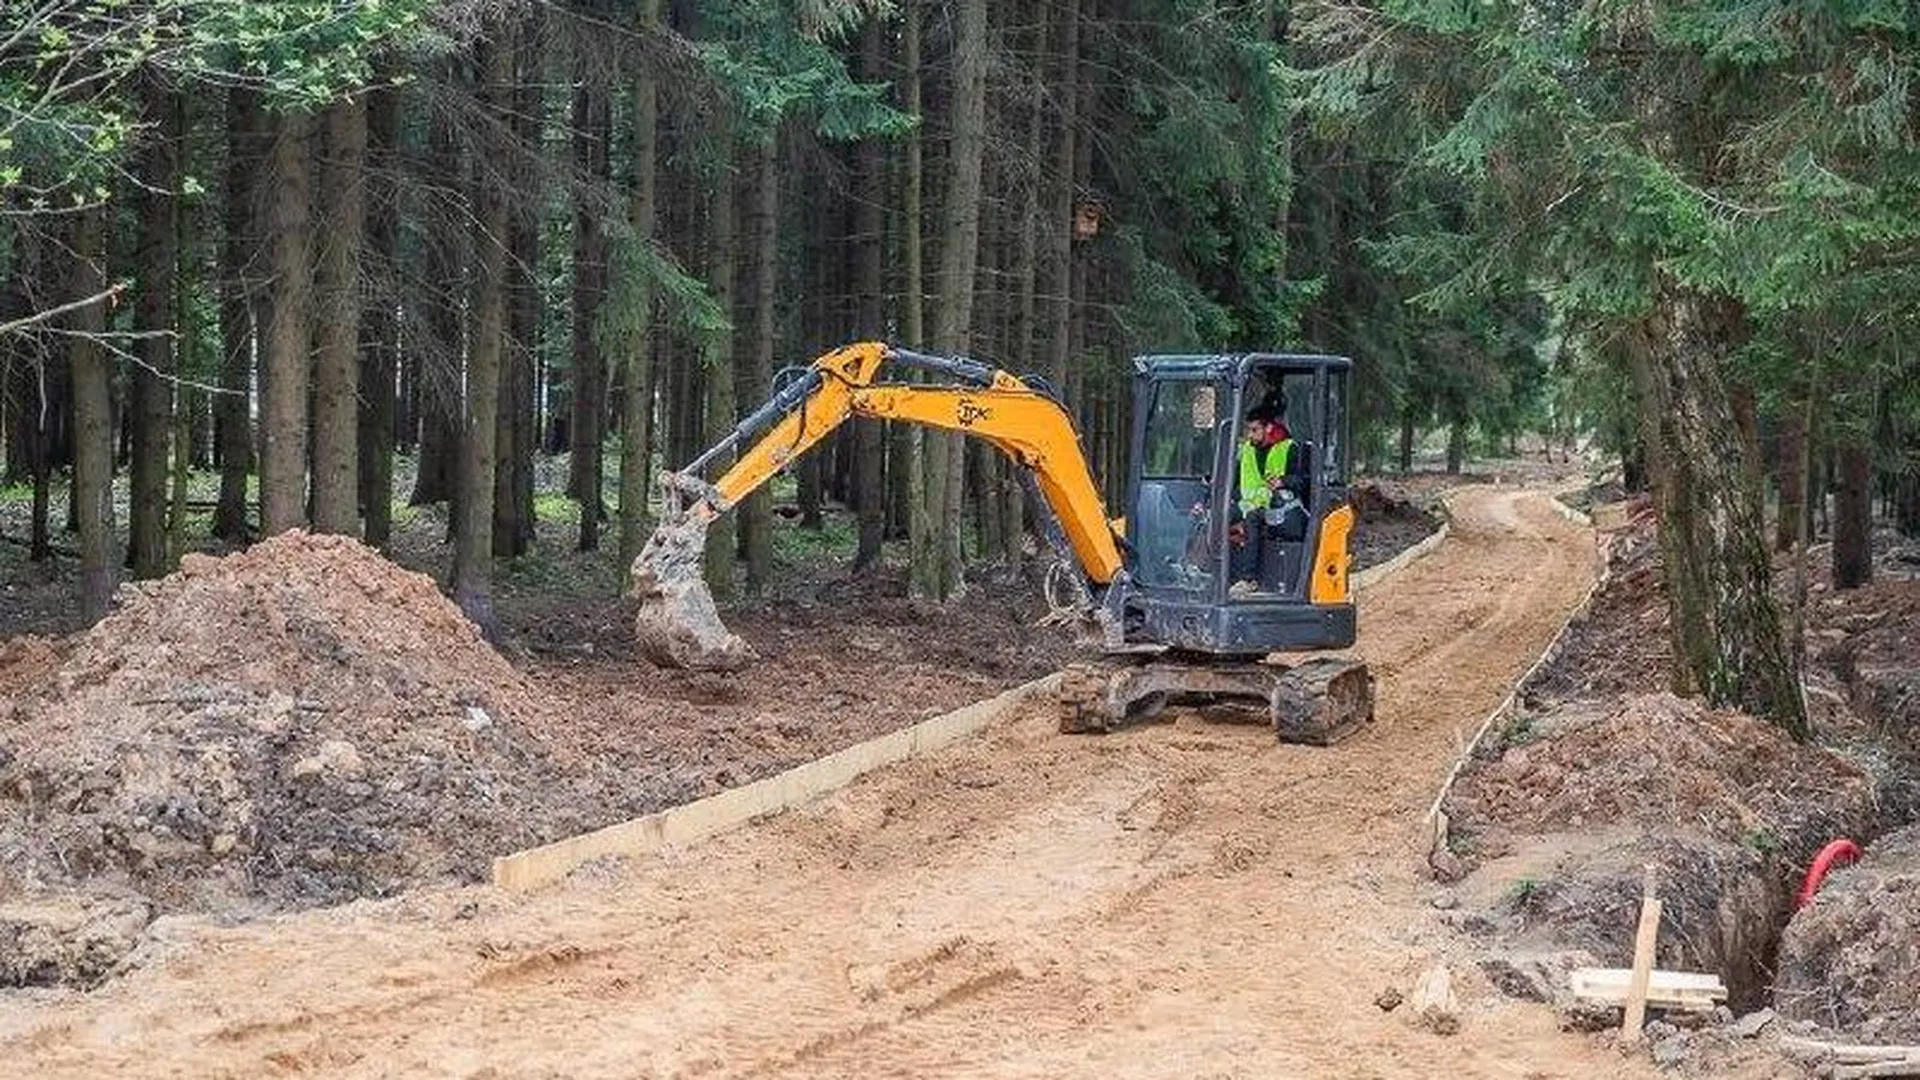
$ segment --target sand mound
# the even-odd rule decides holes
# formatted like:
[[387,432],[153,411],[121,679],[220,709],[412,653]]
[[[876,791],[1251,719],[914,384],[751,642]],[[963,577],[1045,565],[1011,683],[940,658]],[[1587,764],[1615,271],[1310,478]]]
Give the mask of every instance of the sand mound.
[[84,883],[89,891],[137,894],[161,911],[191,909],[238,914],[381,895],[419,881],[480,876],[490,856],[525,843],[530,822],[555,820],[530,803],[549,798],[547,749],[527,726],[537,718],[527,684],[424,575],[407,572],[352,539],[291,533],[222,559],[192,556],[169,578],[122,590],[119,611],[65,644],[58,662],[42,642],[11,649],[0,707],[0,898]]
[[1868,847],[1860,864],[1835,872],[1826,882],[1812,904],[1795,915],[1782,938],[1775,1002],[1781,1012],[1870,1042],[1905,1043],[1920,1041],[1920,824],[1889,834]]

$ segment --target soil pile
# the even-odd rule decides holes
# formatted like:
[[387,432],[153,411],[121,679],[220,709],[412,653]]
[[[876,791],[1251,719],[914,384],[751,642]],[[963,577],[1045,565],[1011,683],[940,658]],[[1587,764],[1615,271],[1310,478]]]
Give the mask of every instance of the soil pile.
[[549,753],[528,725],[537,719],[526,683],[425,576],[407,572],[352,539],[291,533],[222,559],[192,556],[169,578],[121,591],[119,611],[64,645],[65,656],[23,678],[24,663],[6,664],[8,700],[0,704],[0,897],[83,883],[90,892],[138,895],[161,911],[191,909],[237,914],[384,894],[419,880],[478,877],[488,856],[517,846],[536,813]]
[[1759,1005],[1770,978],[1774,938],[1787,913],[1797,869],[1832,836],[1856,833],[1871,821],[1874,784],[1860,769],[1826,750],[1796,744],[1776,728],[1738,712],[1718,711],[1666,694],[1636,696],[1615,707],[1568,706],[1516,723],[1464,773],[1447,804],[1457,842],[1476,859],[1494,858],[1524,848],[1549,854],[1536,871],[1504,894],[1485,926],[1506,930],[1507,945],[1584,950],[1607,966],[1629,963],[1644,865],[1657,866],[1666,913],[1658,960],[1664,967],[1720,972],[1738,1008]]
[[1607,550],[1607,585],[1594,596],[1586,612],[1571,624],[1556,655],[1522,688],[1529,700],[1613,700],[1668,684],[1672,653],[1667,626],[1668,613],[1655,530],[1650,517],[1642,517],[1610,537]]
[[1733,840],[1750,839],[1759,847],[1784,837],[1817,837],[1815,848],[1844,827],[1853,827],[1847,808],[1871,796],[1867,776],[1832,753],[1798,744],[1777,727],[1736,711],[1712,710],[1668,693],[1630,697],[1615,709],[1572,708],[1557,710],[1508,728],[1496,755],[1464,774],[1453,798],[1457,821],[1516,832],[1539,834],[1565,829],[1628,825],[1644,828],[1679,827]]
[[1781,941],[1775,1005],[1784,1015],[1848,1033],[1851,1038],[1880,1043],[1920,1042],[1920,824],[1890,834],[1868,847],[1860,863],[1832,874],[1813,903],[1795,915]]
[[1892,745],[1920,753],[1920,581],[1882,576],[1863,588],[1834,594],[1824,579],[1811,585],[1810,611],[1816,659],[1831,668],[1850,692],[1850,703],[1859,716],[1875,725]]
[[1402,493],[1397,493],[1378,482],[1361,482],[1351,490],[1356,520],[1349,542],[1355,571],[1386,562],[1401,551],[1418,543],[1439,528],[1440,519]]

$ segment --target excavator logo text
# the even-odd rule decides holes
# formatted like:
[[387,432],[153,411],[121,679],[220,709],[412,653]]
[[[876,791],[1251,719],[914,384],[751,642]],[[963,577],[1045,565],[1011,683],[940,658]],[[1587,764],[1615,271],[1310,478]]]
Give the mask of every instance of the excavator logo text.
[[963,399],[957,404],[957,422],[963,427],[970,427],[980,421],[990,418],[991,412],[988,408],[976,402]]

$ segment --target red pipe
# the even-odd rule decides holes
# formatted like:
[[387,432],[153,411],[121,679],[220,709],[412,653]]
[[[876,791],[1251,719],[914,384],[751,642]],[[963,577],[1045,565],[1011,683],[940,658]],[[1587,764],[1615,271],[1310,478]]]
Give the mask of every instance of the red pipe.
[[1839,862],[1852,863],[1861,856],[1861,849],[1850,839],[1840,838],[1829,842],[1817,855],[1808,871],[1801,889],[1796,899],[1796,909],[1802,908],[1811,903],[1829,871]]

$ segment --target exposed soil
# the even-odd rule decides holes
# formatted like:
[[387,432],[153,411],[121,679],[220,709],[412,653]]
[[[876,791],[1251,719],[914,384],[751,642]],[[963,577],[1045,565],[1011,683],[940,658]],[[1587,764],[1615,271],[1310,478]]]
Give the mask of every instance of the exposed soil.
[[1044,632],[998,607],[928,636],[932,617],[903,603],[863,602],[864,624],[848,625],[842,608],[790,600],[742,620],[764,663],[740,677],[650,669],[632,659],[630,604],[552,617],[605,616],[617,626],[523,672],[503,660],[426,577],[406,571],[352,540],[294,533],[219,560],[193,555],[175,576],[123,592],[117,612],[70,641],[15,638],[0,650],[0,898],[74,884],[147,898],[161,911],[204,910],[234,915],[376,896],[435,880],[477,880],[491,856],[659,808],[768,773],[1052,669],[1060,650],[1023,647]]
[[429,579],[405,571],[351,540],[294,533],[220,560],[190,555],[178,574],[123,593],[118,610],[87,632],[54,648],[32,640],[8,645],[9,656],[59,656],[57,665],[0,664],[10,685],[0,719],[0,896],[74,884],[141,895],[161,909],[243,913],[249,900],[273,908],[342,900],[458,873],[561,813],[560,764],[539,734],[545,717],[526,679],[494,652]]
[[[1474,872],[1462,886],[1477,905],[1460,920],[1484,939],[1510,993],[1552,997],[1553,957],[1617,966],[1628,963],[1644,866],[1657,866],[1664,905],[1659,961],[1665,967],[1721,973],[1739,1010],[1772,1002],[1777,963],[1784,995],[1790,963],[1807,972],[1856,964],[1814,944],[1811,958],[1775,957],[1805,868],[1819,847],[1839,835],[1864,841],[1915,818],[1920,802],[1920,583],[1890,563],[1870,588],[1836,593],[1827,578],[1826,548],[1808,554],[1808,693],[1820,746],[1799,746],[1760,720],[1646,692],[1670,678],[1666,603],[1652,521],[1640,512],[1609,534],[1609,578],[1541,671],[1523,689],[1520,709],[1481,747],[1449,800],[1456,870]],[[1902,925],[1879,906],[1821,917],[1823,928]],[[1791,598],[1791,558],[1783,555],[1776,565],[1776,590]],[[1783,1011],[1806,1020],[1825,1005]],[[1833,904],[1838,908],[1858,893],[1839,889]],[[1856,1025],[1847,1035],[1871,1038],[1870,1028]]]
[[[1465,773],[1448,802],[1458,843],[1474,861],[1490,860],[1505,886],[1490,899],[1490,925],[1505,948],[1582,949],[1605,967],[1629,964],[1645,865],[1656,866],[1664,907],[1659,964],[1674,970],[1719,972],[1740,1008],[1763,1005],[1772,972],[1773,941],[1787,909],[1796,872],[1832,836],[1856,834],[1872,822],[1874,785],[1862,770],[1829,751],[1796,743],[1775,727],[1737,712],[1707,710],[1693,702],[1662,694],[1629,698],[1620,707],[1561,707],[1511,727],[1481,762]],[[1528,868],[1518,875],[1500,857],[1511,856]]]
[[1592,599],[1586,613],[1570,624],[1557,652],[1522,689],[1530,704],[1572,701],[1608,701],[1666,686],[1670,683],[1671,649],[1667,626],[1667,603],[1660,572],[1659,553],[1650,513],[1643,510],[1626,526],[1607,535],[1608,582]]
[[[1560,1030],[1549,1009],[1503,1000],[1461,955],[1413,868],[1425,843],[1416,823],[1464,728],[1496,703],[1584,590],[1592,571],[1586,537],[1530,492],[1480,490],[1460,495],[1448,544],[1361,595],[1364,650],[1381,681],[1378,721],[1350,741],[1324,750],[1275,744],[1271,731],[1207,724],[1190,715],[1101,738],[1063,738],[1045,713],[1010,717],[978,739],[880,772],[838,794],[732,834],[640,859],[626,869],[591,868],[548,890],[517,898],[483,888],[440,890],[222,929],[203,920],[170,920],[142,947],[147,963],[93,993],[18,994],[0,1014],[0,1054],[35,1076],[187,1072],[221,1076],[280,1072],[571,1075],[1227,1076],[1654,1075],[1649,1065]],[[1381,1006],[1436,960],[1453,962],[1462,1005],[1457,1035],[1443,1036]]]
[[1357,523],[1349,542],[1355,572],[1384,563],[1400,552],[1418,543],[1439,528],[1441,519],[1433,510],[1390,481],[1364,481],[1351,489]]
[[1782,937],[1776,1007],[1784,1014],[1873,1043],[1920,1043],[1920,824],[1886,835],[1868,847],[1859,864],[1833,872],[1809,906],[1795,914]]
[[[0,940],[22,942],[0,982],[95,981],[111,973],[149,916],[196,910],[231,918],[387,895],[426,883],[479,881],[493,856],[640,815],[767,775],[1060,668],[1073,648],[1064,632],[1038,625],[1039,591],[1028,577],[983,571],[953,608],[909,603],[897,574],[788,586],[773,598],[728,613],[758,659],[740,674],[659,669],[635,661],[634,604],[528,590],[502,605],[518,668],[490,647],[426,576],[407,571],[351,540],[294,533],[220,559],[191,555],[177,575],[122,591],[115,613],[95,628],[64,641],[22,636],[0,643],[0,906]],[[1382,498],[1365,535],[1380,558],[1418,540],[1434,519],[1403,502]]]

